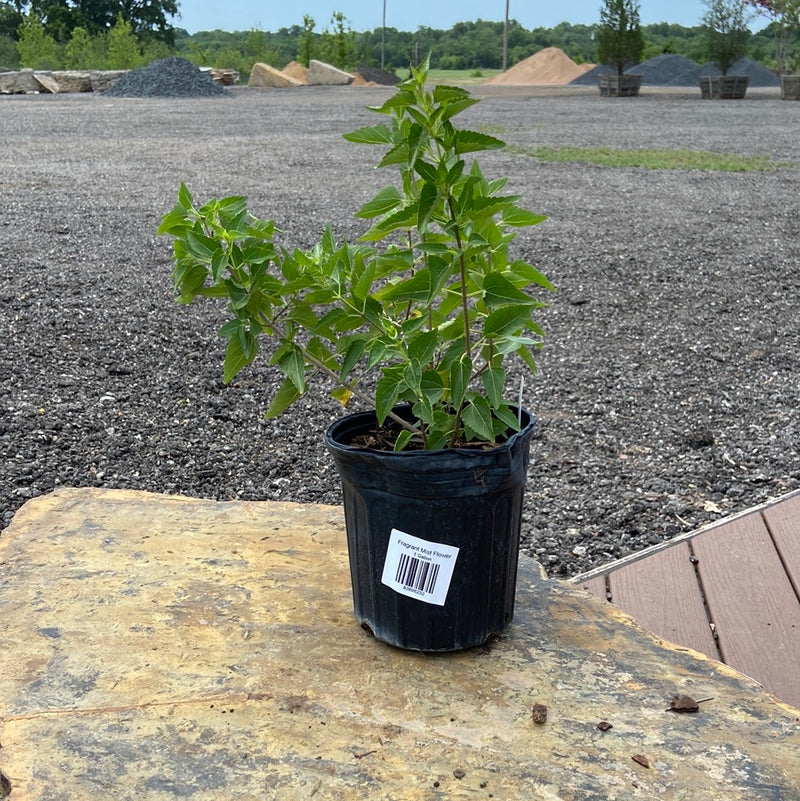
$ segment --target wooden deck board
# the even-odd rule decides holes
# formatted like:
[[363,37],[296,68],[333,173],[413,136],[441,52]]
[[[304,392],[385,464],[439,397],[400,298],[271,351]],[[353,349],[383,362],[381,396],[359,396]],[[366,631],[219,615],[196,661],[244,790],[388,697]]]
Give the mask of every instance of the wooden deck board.
[[692,648],[715,658],[719,656],[700,591],[688,543],[680,544],[662,551],[649,558],[625,566],[609,575],[611,602],[623,609],[649,630],[674,643]]
[[[607,582],[612,602],[657,635],[707,654],[753,677],[781,700],[800,708],[800,490],[789,495],[707,527],[598,568],[572,581],[602,599]],[[694,591],[685,558],[687,551],[699,560],[697,565]],[[720,639],[715,642],[710,629],[702,632],[703,620],[696,612],[704,604],[706,623],[710,620]]]
[[580,584],[581,588],[603,600],[607,600],[606,593],[606,579],[604,576],[600,576],[581,582]]
[[699,534],[692,541],[692,549],[699,560],[698,569],[724,662],[759,681],[787,702],[800,706],[800,605],[761,515],[753,514],[738,519],[723,527]]
[[787,572],[800,602],[800,496],[789,499],[782,503],[764,510],[763,516]]

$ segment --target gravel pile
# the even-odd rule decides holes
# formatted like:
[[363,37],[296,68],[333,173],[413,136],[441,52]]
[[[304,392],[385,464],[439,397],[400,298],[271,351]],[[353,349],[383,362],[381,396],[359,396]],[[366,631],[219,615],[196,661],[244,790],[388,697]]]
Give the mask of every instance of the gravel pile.
[[[487,176],[510,176],[508,190],[549,219],[518,238],[519,254],[544,269],[558,288],[540,317],[548,336],[537,377],[526,379],[524,403],[537,417],[524,516],[523,547],[556,576],[576,574],[800,487],[800,225],[795,200],[800,194],[800,154],[794,104],[763,94],[735,103],[708,103],[675,91],[619,105],[593,94],[548,96],[524,87],[479,87],[487,99],[463,113],[465,125],[499,131],[516,150],[492,151],[481,161]],[[160,218],[173,205],[182,180],[200,201],[221,194],[245,194],[254,212],[277,219],[286,246],[310,247],[330,220],[337,237],[356,237],[365,225],[351,216],[390,176],[373,170],[378,150],[345,142],[342,133],[377,121],[364,107],[384,102],[384,88],[307,87],[297,92],[232,92],[230,97],[130,102],[76,95],[1,97],[5,149],[18,155],[4,166],[0,250],[0,523],[6,524],[24,501],[60,486],[100,486],[204,497],[340,503],[339,481],[321,442],[322,432],[342,411],[323,391],[313,393],[277,421],[262,418],[280,379],[263,359],[226,388],[221,382],[223,311],[213,305],[180,307],[172,299],[170,242],[154,235]],[[540,146],[679,148],[768,155],[777,163],[795,163],[772,172],[708,173],[544,164],[525,154]]]
[[135,98],[168,97],[176,98],[185,97],[215,97],[229,94],[226,89],[214,82],[209,74],[203,72],[188,60],[176,57],[170,57],[153,62],[142,68],[128,72],[113,83],[111,87],[105,91],[103,96]]
[[392,86],[397,84],[402,80],[399,76],[376,67],[372,67],[368,65],[362,65],[357,68],[356,72],[366,81],[380,85]]
[[[700,76],[718,75],[720,70],[712,63],[700,65],[683,56],[674,54],[662,54],[637,65],[626,68],[626,73],[643,74],[643,85],[658,86],[697,86]],[[750,87],[776,87],[780,85],[780,80],[776,74],[748,58],[742,58],[729,69],[728,74],[750,76]],[[596,76],[615,72],[606,65],[599,65],[570,82],[574,85],[596,85]]]

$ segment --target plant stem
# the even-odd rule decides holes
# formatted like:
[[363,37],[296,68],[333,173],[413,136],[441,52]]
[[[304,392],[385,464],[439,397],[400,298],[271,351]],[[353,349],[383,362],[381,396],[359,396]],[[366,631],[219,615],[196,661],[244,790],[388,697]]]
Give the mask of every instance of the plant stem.
[[465,345],[465,351],[468,358],[472,359],[471,339],[471,335],[469,319],[469,303],[467,291],[467,276],[459,225],[456,223],[456,216],[452,196],[448,196],[447,203],[451,218],[454,222],[453,227],[453,234],[455,238],[458,251],[461,285],[460,289],[461,293],[462,317],[464,327]]

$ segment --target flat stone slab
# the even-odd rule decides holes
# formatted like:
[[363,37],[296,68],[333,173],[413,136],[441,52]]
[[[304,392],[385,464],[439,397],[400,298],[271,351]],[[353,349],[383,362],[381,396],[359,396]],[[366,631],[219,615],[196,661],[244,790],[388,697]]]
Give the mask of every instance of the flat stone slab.
[[[800,796],[800,711],[779,703],[748,678],[689,650],[675,648],[640,629],[623,613],[569,584],[543,578],[535,561],[521,560],[516,619],[502,640],[461,654],[428,656],[395,650],[370,638],[353,620],[342,513],[335,507],[281,503],[215,502],[124,491],[67,489],[27,502],[0,538],[0,615],[4,631],[0,662],[0,770],[11,789],[10,801],[209,798],[254,799],[540,799],[790,801]],[[705,699],[693,715],[666,711],[673,695]]]
[[257,62],[252,67],[249,78],[248,86],[256,88],[289,88],[303,85],[302,82],[291,76],[280,71],[268,64]]
[[348,85],[353,82],[354,76],[331,65],[311,58],[306,76],[308,85]]

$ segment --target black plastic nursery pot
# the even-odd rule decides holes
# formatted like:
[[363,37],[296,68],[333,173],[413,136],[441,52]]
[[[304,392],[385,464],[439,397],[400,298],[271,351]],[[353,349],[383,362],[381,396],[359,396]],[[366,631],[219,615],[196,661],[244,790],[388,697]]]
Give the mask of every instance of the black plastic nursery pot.
[[[359,623],[379,640],[401,648],[430,652],[456,651],[480,645],[505,629],[513,618],[523,499],[534,420],[526,411],[521,412],[522,429],[502,444],[489,450],[458,449],[392,452],[357,448],[349,444],[354,438],[375,428],[375,415],[371,411],[352,415],[333,423],[324,437],[341,477],[355,615]],[[398,407],[395,411],[411,419],[409,407]]]

